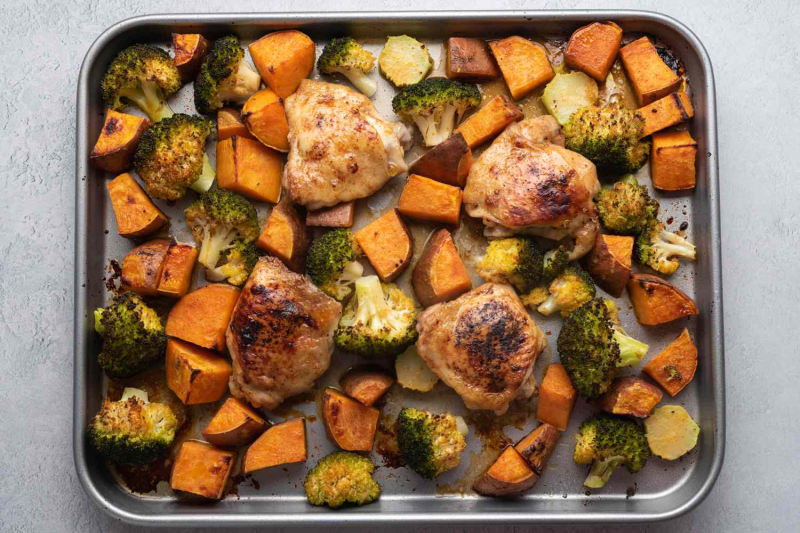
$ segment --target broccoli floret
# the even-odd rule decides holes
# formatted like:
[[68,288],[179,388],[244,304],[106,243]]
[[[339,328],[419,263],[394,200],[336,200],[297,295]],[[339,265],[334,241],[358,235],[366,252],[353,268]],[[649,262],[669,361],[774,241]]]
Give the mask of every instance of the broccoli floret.
[[198,261],[209,269],[215,269],[223,252],[234,247],[237,240],[247,243],[255,241],[259,234],[257,213],[253,205],[240,195],[226,190],[213,190],[205,193],[185,210],[186,222],[197,244],[201,247]]
[[156,122],[173,114],[166,101],[167,98],[177,92],[181,86],[180,75],[168,53],[152,45],[136,44],[121,51],[112,62],[101,81],[102,96],[107,105],[117,111],[122,111],[128,103],[134,104],[147,114],[152,121]]
[[121,464],[143,465],[151,462],[166,452],[173,441],[178,427],[177,419],[171,409],[166,405],[158,403],[149,403],[146,392],[136,389],[126,388],[121,399],[115,402],[106,400],[101,409],[88,425],[88,437],[91,444],[96,450],[108,459]]
[[307,257],[307,270],[312,282],[324,292],[339,301],[344,301],[353,291],[352,287],[356,280],[363,275],[363,267],[356,259],[362,254],[353,235],[349,230],[340,228],[326,233],[313,241],[309,249]]
[[678,257],[694,260],[696,256],[695,246],[686,239],[674,233],[667,231],[659,220],[653,217],[648,222],[645,228],[635,241],[633,255],[641,263],[664,275],[671,275],[677,270],[680,264]]
[[636,422],[621,417],[599,414],[584,422],[580,427],[576,436],[576,445],[573,460],[579,464],[592,464],[591,470],[583,485],[591,488],[603,488],[616,468],[623,464],[632,474],[644,467],[650,455],[650,449],[644,432]]
[[640,185],[634,175],[630,174],[623,177],[611,187],[604,187],[594,198],[601,221],[606,229],[615,234],[622,235],[637,235],[644,230],[649,220],[657,216],[659,209],[659,203],[650,197],[645,187]]
[[407,121],[416,123],[424,138],[426,146],[435,146],[448,138],[466,110],[481,103],[481,95],[476,85],[468,83],[450,80],[446,78],[430,78],[404,88],[392,99],[393,111]]
[[560,245],[555,248],[545,252],[543,261],[542,274],[542,283],[548,283],[555,279],[566,267],[569,263],[569,251],[564,245]]
[[520,292],[527,292],[537,285],[542,282],[544,255],[534,240],[529,237],[515,237],[490,241],[485,254],[478,263],[476,268],[480,276],[489,282],[513,284]]
[[614,378],[617,367],[634,365],[641,361],[649,346],[627,336],[619,325],[616,308],[612,301],[596,298],[585,303],[567,315],[557,341],[557,346],[561,360],[576,390],[584,397],[595,398],[606,391]]
[[230,35],[214,41],[201,66],[200,71],[194,85],[194,96],[195,106],[200,113],[207,114],[219,109],[226,103],[243,104],[253,94],[259,90],[261,83],[260,75],[249,64],[245,59],[244,49],[240,45],[237,37]]
[[434,414],[428,411],[411,408],[403,408],[399,415],[397,433],[399,448],[408,466],[424,478],[433,479],[443,473],[459,465],[461,454],[466,447],[467,427],[463,420],[448,413],[440,415]]
[[224,281],[236,286],[241,286],[246,282],[249,276],[262,254],[252,242],[240,241],[235,242],[232,248],[227,251],[226,258],[226,262],[220,266],[213,269],[206,269],[206,280],[217,282]]
[[336,346],[345,351],[366,357],[396,356],[401,353],[417,339],[416,323],[417,311],[412,300],[393,284],[382,284],[376,276],[366,276],[358,279],[355,283],[355,295],[350,300],[344,310],[334,337]]
[[679,381],[683,380],[682,375],[678,369],[673,365],[666,365],[663,369],[667,374],[667,381]]
[[368,97],[373,96],[377,88],[377,83],[366,75],[374,68],[375,60],[373,55],[350,37],[332,39],[324,48],[317,62],[317,68],[320,73],[329,74],[340,73],[347,77],[356,88]]
[[132,376],[145,370],[163,357],[166,349],[166,338],[164,327],[158,314],[133,293],[127,292],[117,296],[105,307],[95,310],[95,327],[103,339],[102,349],[98,357],[98,362],[108,376],[115,378],[123,378]]
[[364,505],[373,502],[380,496],[381,487],[372,477],[375,467],[370,459],[352,452],[339,451],[332,453],[321,459],[313,469],[309,471],[305,479],[304,484],[306,495],[310,504],[318,506],[326,505],[332,508],[338,508],[346,504]]
[[616,103],[612,103],[602,107],[590,106],[582,108],[573,114],[563,130],[566,140],[566,148],[578,152],[593,162],[599,171],[617,174],[633,173],[643,166],[648,156],[650,147],[649,142],[641,140],[644,126],[644,121],[639,111],[631,111]]
[[578,266],[567,266],[560,275],[556,277],[550,285],[545,299],[538,302],[532,299],[528,301],[522,301],[527,305],[538,304],[537,311],[547,316],[559,311],[564,318],[572,311],[595,297],[596,289],[593,281],[589,274]]
[[141,137],[134,156],[135,170],[144,182],[147,193],[154,198],[169,200],[176,200],[183,197],[189,187],[200,192],[208,190],[213,182],[215,173],[205,152],[206,139],[212,131],[213,123],[205,117],[176,114],[161,121],[148,128]]

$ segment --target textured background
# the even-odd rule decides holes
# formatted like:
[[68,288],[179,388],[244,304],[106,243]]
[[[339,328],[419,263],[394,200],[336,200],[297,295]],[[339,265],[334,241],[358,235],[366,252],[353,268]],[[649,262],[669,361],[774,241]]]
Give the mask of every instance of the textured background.
[[[74,138],[75,85],[80,64],[90,43],[111,23],[136,15],[165,12],[361,10],[456,9],[469,5],[460,1],[440,0],[434,4],[420,0],[338,0],[335,5],[317,0],[287,0],[281,3],[261,0],[173,0],[167,4],[155,0],[16,0],[0,2],[0,27],[4,43],[0,49],[0,187],[0,350],[0,531],[127,531],[132,529],[105,516],[85,496],[74,474],[71,449]],[[536,2],[489,0],[470,7],[486,9],[583,8],[639,8],[664,12],[689,25],[706,45],[714,65],[718,90],[720,177],[721,181],[728,411],[727,454],[722,474],[707,500],[698,509],[670,523],[626,528],[600,528],[596,531],[798,531],[800,479],[794,462],[800,426],[796,413],[800,349],[793,319],[800,308],[800,247],[800,186],[796,169],[800,166],[797,96],[800,85],[800,4],[787,1],[746,2],[673,0],[669,2],[593,1]]]

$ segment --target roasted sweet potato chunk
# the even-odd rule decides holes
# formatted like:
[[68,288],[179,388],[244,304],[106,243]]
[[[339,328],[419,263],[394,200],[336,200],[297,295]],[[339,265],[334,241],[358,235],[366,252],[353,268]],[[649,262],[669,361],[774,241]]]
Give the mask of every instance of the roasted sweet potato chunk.
[[555,75],[546,53],[543,47],[529,40],[519,36],[513,36],[502,40],[489,42],[489,45],[503,75],[505,81],[514,100],[519,100],[538,87],[543,85],[550,81]]
[[185,492],[211,499],[219,499],[223,496],[236,456],[235,452],[219,449],[208,443],[191,440],[183,443],[174,463],[171,475],[170,484],[173,490]]
[[169,239],[155,239],[133,249],[123,258],[120,284],[122,289],[131,291],[144,296],[151,296],[156,295],[166,257],[172,244]]
[[516,444],[515,448],[537,474],[540,476],[545,469],[550,456],[554,450],[560,438],[561,434],[555,427],[547,423],[542,423],[532,432]]
[[263,89],[252,95],[244,105],[241,116],[250,133],[257,139],[269,147],[282,152],[288,152],[289,148],[288,134],[289,130],[284,107],[283,101],[272,89]]
[[605,22],[596,22],[580,28],[573,33],[568,42],[565,53],[565,62],[568,67],[582,71],[601,83],[605,81],[607,75],[613,65],[619,51],[623,32],[622,28],[613,22],[607,21]]
[[342,228],[351,228],[354,222],[355,202],[351,201],[338,204],[334,206],[307,212],[306,219],[306,226]]
[[182,83],[187,83],[194,80],[207,53],[209,48],[209,43],[201,34],[179,34],[173,33],[172,36],[174,55],[174,64],[180,74]]
[[472,152],[464,137],[460,132],[456,133],[424,154],[409,167],[408,173],[420,175],[452,186],[465,187],[466,179],[472,164]]
[[225,107],[217,110],[217,127],[218,141],[229,139],[234,136],[242,138],[254,139],[241,118],[241,113],[237,108]]
[[670,344],[666,348],[643,367],[643,371],[659,384],[669,395],[674,397],[692,381],[697,368],[698,351],[689,334],[688,329],[684,329],[677,339]]
[[597,405],[601,410],[617,415],[631,416],[639,418],[646,418],[661,400],[663,395],[657,387],[637,377],[622,377],[614,380],[608,390],[598,398]]
[[203,432],[203,436],[208,442],[221,447],[234,447],[243,446],[250,443],[268,427],[268,422],[242,401],[231,397],[226,400],[223,406],[219,409]]
[[562,431],[567,429],[571,412],[574,406],[577,394],[566,371],[560,363],[553,363],[548,368],[539,390],[539,396],[536,415],[538,420],[544,423],[549,424]]
[[380,412],[375,408],[366,406],[359,402],[333,389],[327,388],[324,393],[322,405],[323,422],[329,439],[340,448],[347,451],[363,451],[368,452],[372,450]]
[[504,95],[497,95],[461,124],[456,131],[462,134],[471,149],[499,135],[510,123],[523,119],[523,114],[520,108]]
[[416,219],[443,223],[452,226],[458,226],[463,192],[459,187],[448,185],[419,175],[411,174],[399,199],[397,209],[402,215]]
[[225,346],[225,333],[234,307],[240,294],[240,290],[230,285],[224,284],[210,284],[187,294],[178,301],[169,313],[166,325],[166,334],[208,349],[222,351]]
[[408,265],[413,254],[413,242],[409,230],[396,209],[392,209],[359,231],[355,235],[356,241],[364,252],[377,274],[383,282],[387,283],[395,279]]
[[263,80],[281,98],[285,98],[294,93],[301,81],[307,77],[313,69],[315,60],[315,44],[307,35],[295,30],[286,30],[271,33],[249,45],[250,54]]
[[344,392],[351,397],[357,400],[366,406],[371,406],[392,386],[395,380],[385,372],[377,368],[364,367],[351,369],[340,379],[340,384]]
[[108,182],[107,186],[117,225],[119,235],[128,238],[137,238],[146,236],[156,231],[169,222],[169,218],[159,209],[155,206],[142,188],[129,173],[125,173]]
[[694,110],[689,97],[686,93],[680,92],[675,92],[646,106],[638,109],[645,122],[643,136],[644,137],[651,134],[689,119],[694,116]]
[[643,37],[621,48],[619,52],[621,60],[640,105],[645,106],[677,90],[681,82],[679,78],[661,58],[654,46],[647,37]]
[[652,183],[657,189],[673,191],[691,189],[696,186],[696,174],[695,163],[697,151],[697,143],[688,132],[670,132],[656,133],[652,135],[652,144],[650,164]]
[[257,247],[281,259],[291,270],[301,273],[305,271],[305,258],[309,243],[306,227],[302,217],[290,202],[286,195],[273,209],[257,241]]
[[158,285],[157,291],[158,295],[180,298],[187,294],[189,287],[191,283],[194,266],[199,253],[198,249],[193,246],[185,244],[173,243],[166,256]]
[[582,265],[591,276],[597,285],[617,299],[621,296],[631,275],[631,261],[634,238],[629,236],[622,236],[599,234],[592,249],[582,260]]
[[235,136],[229,139],[217,143],[216,159],[217,171],[217,184],[219,188],[231,190],[252,199],[274,203],[278,202],[280,196],[281,178],[283,171],[283,155],[257,141]]
[[417,298],[424,307],[451,300],[470,290],[471,282],[469,275],[448,230],[440,229],[431,236],[420,255],[412,273],[412,285]]
[[247,450],[243,463],[243,469],[245,474],[258,470],[275,466],[292,463],[304,462],[307,457],[305,418],[296,418],[274,425],[265,431]]
[[166,359],[165,366],[168,386],[184,404],[188,405],[215,402],[222,398],[228,389],[228,382],[232,372],[231,363],[212,351],[172,338],[167,341]]
[[99,168],[109,172],[118,173],[128,170],[132,167],[133,157],[140,138],[144,131],[149,127],[150,123],[146,118],[125,114],[108,108],[103,127],[96,143],[90,155],[90,160]]
[[482,495],[496,497],[509,497],[518,496],[533,487],[539,477],[533,470],[528,463],[514,447],[509,445],[504,450],[498,458],[486,472],[473,484],[473,490]]
[[458,37],[450,37],[446,43],[447,56],[446,65],[446,76],[450,78],[461,79],[465,78],[479,80],[493,79],[500,76],[500,72],[486,42],[482,39]]
[[694,301],[682,291],[665,280],[653,275],[645,274],[633,274],[627,284],[627,288],[638,322],[644,325],[656,325],[672,321],[688,315],[698,315],[699,313]]

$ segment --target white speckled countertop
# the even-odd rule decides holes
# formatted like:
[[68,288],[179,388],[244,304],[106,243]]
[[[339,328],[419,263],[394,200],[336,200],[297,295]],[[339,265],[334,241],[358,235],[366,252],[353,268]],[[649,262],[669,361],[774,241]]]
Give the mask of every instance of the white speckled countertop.
[[[0,171],[2,231],[0,235],[0,373],[0,532],[43,531],[119,532],[134,529],[108,518],[87,499],[74,473],[71,442],[74,171],[74,122],[75,86],[81,61],[90,43],[111,23],[136,15],[163,12],[369,10],[456,9],[469,5],[487,9],[635,8],[661,11],[687,24],[705,44],[713,62],[717,85],[722,221],[728,419],[727,452],[722,474],[709,497],[699,508],[672,522],[646,526],[579,528],[594,531],[661,531],[785,532],[798,530],[800,479],[795,463],[797,455],[800,348],[793,319],[800,310],[800,177],[800,124],[797,101],[800,84],[800,3],[786,1],[699,1],[685,0],[635,2],[486,0],[482,5],[446,0],[434,3],[417,0],[338,0],[335,5],[315,0],[225,0],[173,0],[168,3],[151,0],[7,0],[0,3],[0,26],[4,38],[0,53]],[[465,528],[488,533],[500,528]]]

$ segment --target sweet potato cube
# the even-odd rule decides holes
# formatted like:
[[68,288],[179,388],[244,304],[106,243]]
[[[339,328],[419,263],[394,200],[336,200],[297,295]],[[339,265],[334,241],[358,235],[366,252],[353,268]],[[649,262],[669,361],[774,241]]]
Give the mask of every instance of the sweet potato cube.
[[653,186],[662,190],[676,191],[695,188],[696,183],[696,175],[695,162],[697,151],[697,143],[688,132],[665,132],[653,134],[650,164]]
[[229,107],[223,107],[217,111],[217,127],[218,141],[227,140],[234,136],[255,140],[242,120],[241,113],[238,109]]
[[166,325],[166,335],[180,339],[208,349],[222,351],[225,346],[225,333],[234,307],[240,295],[240,290],[227,284],[209,284],[185,295],[174,305],[169,314]]
[[220,449],[208,443],[191,440],[183,443],[174,463],[171,475],[170,484],[173,490],[191,493],[211,499],[219,499],[223,496],[236,456],[235,452]]
[[519,100],[535,89],[549,82],[555,75],[544,48],[521,36],[513,36],[502,40],[489,42],[489,45],[503,75],[505,81],[514,100]]
[[245,474],[265,468],[292,463],[304,462],[307,457],[305,418],[296,418],[273,426],[266,430],[247,450],[243,463],[243,469]]
[[156,239],[143,244],[130,251],[123,259],[120,283],[122,289],[131,291],[144,296],[151,296],[156,295],[164,264],[172,242],[167,239]]
[[602,410],[615,415],[631,416],[645,419],[662,399],[662,392],[655,386],[637,377],[622,377],[614,380],[608,390],[597,399],[597,406]]
[[329,439],[340,448],[347,451],[363,451],[368,452],[372,450],[380,412],[375,408],[366,406],[359,402],[333,389],[327,388],[324,393],[322,405],[323,422]]
[[276,203],[280,197],[281,178],[283,171],[283,155],[258,141],[234,136],[228,139],[217,143],[216,159],[217,169],[217,184],[219,188],[231,190],[249,198],[256,200]]
[[355,202],[351,201],[338,204],[334,206],[307,212],[306,219],[306,226],[321,227],[346,228],[351,228],[354,222]]
[[397,209],[392,209],[360,230],[355,235],[356,240],[380,278],[383,282],[387,283],[395,279],[408,265],[413,254],[413,243],[411,235],[405,223],[402,219]]
[[171,337],[167,342],[165,367],[168,386],[184,404],[188,405],[215,402],[222,398],[228,389],[228,382],[232,372],[231,364],[225,359],[214,352]]
[[271,33],[249,45],[250,54],[263,80],[281,98],[285,98],[294,93],[302,80],[308,77],[313,69],[315,60],[315,44],[307,35],[295,30],[286,30]]
[[305,270],[305,258],[309,243],[307,232],[303,219],[295,208],[290,202],[286,195],[273,209],[257,241],[257,247],[269,253],[282,260],[290,270],[301,273]]
[[518,442],[514,447],[527,461],[534,471],[540,475],[545,470],[548,460],[560,438],[561,432],[553,426],[547,423],[542,423],[528,435]]
[[457,132],[425,153],[410,166],[408,171],[409,175],[416,174],[453,186],[464,187],[473,161],[472,152],[462,133]]
[[499,135],[510,123],[523,119],[523,114],[520,108],[504,95],[497,95],[461,124],[456,131],[462,134],[471,149]]
[[172,33],[174,56],[174,63],[184,84],[194,80],[209,49],[209,43],[201,34],[178,34]]
[[696,372],[698,361],[698,351],[689,334],[688,329],[684,329],[678,337],[659,354],[650,361],[643,367],[643,371],[659,384],[669,395],[674,397],[691,382]]
[[458,37],[450,37],[446,43],[447,54],[446,67],[446,77],[460,79],[464,78],[480,80],[499,78],[500,72],[486,42],[482,39]]
[[425,307],[454,299],[471,289],[471,281],[465,266],[460,257],[449,232],[445,229],[440,229],[433,234],[426,244],[412,272],[412,285],[418,300]]
[[633,274],[627,284],[627,288],[638,322],[644,325],[656,325],[672,321],[688,315],[698,315],[699,313],[694,301],[682,291],[667,281],[656,276],[647,274]]
[[624,291],[627,282],[631,275],[631,259],[634,242],[634,238],[630,236],[622,236],[599,234],[592,249],[582,260],[582,265],[591,276],[597,285],[614,297],[619,298]]
[[424,177],[412,174],[409,178],[398,201],[398,209],[402,215],[417,219],[443,223],[453,226],[458,226],[463,191],[458,187],[446,184]]
[[476,480],[473,486],[473,490],[482,495],[496,497],[511,497],[520,495],[534,486],[539,476],[522,456],[514,447],[509,445],[504,450],[498,458],[486,472]]
[[607,21],[605,22],[596,22],[580,28],[573,33],[568,42],[565,53],[565,62],[568,67],[582,71],[599,82],[604,82],[608,73],[613,65],[619,51],[623,32],[622,28],[613,22]]
[[645,106],[677,90],[681,83],[680,79],[660,57],[655,47],[647,37],[643,37],[621,48],[619,52],[622,63],[632,85],[638,101],[640,105]]
[[646,136],[694,117],[694,110],[689,97],[686,93],[680,92],[675,92],[644,107],[638,110],[645,122],[643,134],[642,137]]
[[566,430],[577,394],[563,365],[554,362],[548,368],[540,388],[537,410],[537,420],[549,424],[562,431]]
[[158,295],[180,298],[187,294],[189,287],[191,283],[194,266],[199,253],[197,248],[190,245],[173,243],[166,256],[158,285],[157,291]]
[[252,95],[244,105],[241,116],[250,133],[257,139],[269,147],[282,152],[288,152],[289,148],[288,134],[289,130],[283,102],[272,89],[263,89]]
[[217,412],[203,432],[203,436],[208,442],[221,447],[236,447],[245,445],[250,443],[268,427],[268,422],[245,403],[235,398],[229,397]]
[[169,222],[169,218],[159,209],[155,206],[142,188],[129,173],[125,173],[108,182],[107,186],[117,225],[119,235],[128,238],[137,238],[146,236],[156,231]]
[[357,400],[366,406],[371,406],[393,385],[395,380],[385,372],[377,368],[353,368],[347,372],[340,380],[340,384],[345,393],[351,397]]
[[150,123],[146,118],[125,114],[108,109],[100,135],[90,155],[90,160],[99,168],[109,172],[118,173],[128,170],[132,167],[133,157],[140,138],[144,131],[149,127]]

